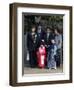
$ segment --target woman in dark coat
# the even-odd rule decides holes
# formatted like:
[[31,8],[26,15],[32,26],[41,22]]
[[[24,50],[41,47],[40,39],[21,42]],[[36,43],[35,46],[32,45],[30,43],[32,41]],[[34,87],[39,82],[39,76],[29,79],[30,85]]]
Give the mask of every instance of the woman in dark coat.
[[36,67],[37,63],[36,56],[37,42],[37,39],[36,28],[37,27],[33,26],[32,25],[31,32],[28,33],[27,38],[27,46],[29,53],[29,59],[30,67]]

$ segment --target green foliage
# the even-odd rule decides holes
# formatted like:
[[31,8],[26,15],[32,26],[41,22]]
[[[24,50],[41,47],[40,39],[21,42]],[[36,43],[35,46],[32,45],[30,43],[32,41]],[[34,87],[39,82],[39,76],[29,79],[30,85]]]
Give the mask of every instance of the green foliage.
[[49,17],[47,14],[47,16],[43,15],[41,16],[37,15],[39,16],[35,15],[30,15],[24,16],[24,31],[29,31],[30,30],[32,25],[34,24],[37,25],[37,23],[35,19],[35,18],[38,19],[39,19],[39,23],[44,27],[42,28],[46,28],[48,26],[54,28],[54,27],[58,27],[60,29],[64,28],[63,27],[63,15],[51,15],[50,13]]

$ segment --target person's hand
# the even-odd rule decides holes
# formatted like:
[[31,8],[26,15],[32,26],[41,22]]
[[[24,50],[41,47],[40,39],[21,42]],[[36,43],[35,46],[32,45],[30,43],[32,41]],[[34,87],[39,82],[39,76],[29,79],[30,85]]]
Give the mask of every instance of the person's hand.
[[44,46],[47,47],[47,45]]

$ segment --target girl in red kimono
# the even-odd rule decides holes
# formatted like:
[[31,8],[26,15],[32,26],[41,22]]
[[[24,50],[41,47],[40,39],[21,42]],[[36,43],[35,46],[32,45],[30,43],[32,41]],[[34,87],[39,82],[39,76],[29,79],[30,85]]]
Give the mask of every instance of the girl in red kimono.
[[38,49],[37,53],[37,57],[38,67],[43,68],[45,67],[46,61],[46,49],[44,44],[44,40],[42,40],[40,47]]

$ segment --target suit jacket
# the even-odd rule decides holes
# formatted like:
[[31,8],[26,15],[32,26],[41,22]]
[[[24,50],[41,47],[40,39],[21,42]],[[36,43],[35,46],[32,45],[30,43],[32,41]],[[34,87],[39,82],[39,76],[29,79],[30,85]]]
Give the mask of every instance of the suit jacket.
[[51,44],[51,39],[54,39],[54,36],[51,32],[48,37],[47,34],[47,32],[44,36],[45,44],[47,45]]
[[44,31],[40,31],[42,32],[40,33],[37,32],[37,39],[38,43],[37,45],[38,49],[41,43],[42,38],[44,41],[44,37],[45,33]]

